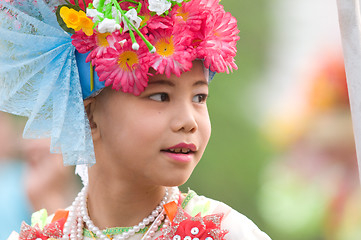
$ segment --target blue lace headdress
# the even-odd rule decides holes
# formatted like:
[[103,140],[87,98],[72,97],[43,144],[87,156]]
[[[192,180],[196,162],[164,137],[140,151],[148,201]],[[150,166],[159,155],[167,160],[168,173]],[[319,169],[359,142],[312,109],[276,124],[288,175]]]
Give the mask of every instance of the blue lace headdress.
[[146,87],[148,80],[148,71],[150,67],[154,68],[157,74],[180,74],[191,69],[193,60],[202,59],[206,68],[210,70],[210,80],[216,72],[226,72],[230,69],[237,68],[234,61],[238,31],[235,18],[225,11],[217,0],[180,0],[170,1],[166,0],[156,1],[150,0],[126,1],[108,0],[63,0],[0,0],[0,110],[28,118],[23,134],[25,138],[51,138],[51,152],[62,153],[65,165],[91,165],[96,162],[89,124],[83,103],[84,99],[97,93],[105,86],[137,95]]
[[93,147],[88,120],[84,108],[78,70],[75,57],[75,48],[71,42],[71,35],[61,28],[55,16],[55,9],[59,2],[54,0],[20,1],[0,0],[0,110],[14,114],[29,117],[23,133],[24,138],[34,138],[51,137],[51,151],[55,153],[62,152],[65,165],[86,164],[94,164],[95,160]]

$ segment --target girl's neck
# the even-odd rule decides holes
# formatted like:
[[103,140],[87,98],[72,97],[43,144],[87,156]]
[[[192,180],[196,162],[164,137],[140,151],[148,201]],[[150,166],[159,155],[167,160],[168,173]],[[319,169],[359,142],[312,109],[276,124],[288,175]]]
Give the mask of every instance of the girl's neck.
[[99,178],[92,178],[90,174],[88,196],[88,209],[89,215],[95,225],[100,229],[115,227],[130,227],[136,225],[151,213],[161,201],[165,193],[165,187],[159,186],[140,185],[137,183],[123,181],[119,179]]

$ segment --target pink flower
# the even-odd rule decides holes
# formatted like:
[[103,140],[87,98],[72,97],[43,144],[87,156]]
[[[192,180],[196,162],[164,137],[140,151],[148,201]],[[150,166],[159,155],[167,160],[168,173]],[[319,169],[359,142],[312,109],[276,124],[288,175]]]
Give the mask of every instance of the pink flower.
[[92,52],[87,56],[86,62],[92,61],[93,66],[94,65],[94,61],[108,51],[109,47],[113,47],[115,42],[123,39],[118,31],[113,33],[114,34],[108,33],[104,33],[94,32],[94,34],[88,37],[83,31],[79,31],[73,34],[71,38],[73,39],[72,43],[76,48],[78,52],[83,53]]
[[[78,3],[79,1],[79,5],[81,9],[85,11],[84,3],[83,0],[79,0]],[[85,0],[86,6],[86,8],[89,4],[90,3],[94,1],[92,0]],[[69,0],[70,3],[74,5],[75,5],[75,0]]]
[[76,32],[70,37],[74,40],[72,40],[72,44],[76,47],[77,51],[81,53],[86,53],[93,50],[97,46],[96,43],[95,34],[91,35],[93,36],[88,36],[81,30]]
[[160,28],[158,29],[150,29],[149,37],[150,41],[156,48],[156,53],[154,53],[154,57],[152,59],[151,65],[157,72],[157,74],[165,74],[168,78],[172,73],[179,77],[182,72],[189,71],[192,66],[192,56],[191,51],[188,50],[191,42],[191,35],[184,32],[174,32],[172,27],[165,30]]
[[180,28],[187,27],[193,31],[199,31],[201,28],[204,19],[206,18],[207,14],[200,6],[201,4],[201,0],[194,0],[184,3],[180,6],[176,5],[172,10],[171,15],[173,19],[177,24],[177,27],[182,27]]
[[174,21],[169,17],[164,17],[156,15],[147,20],[147,25],[146,27],[150,30],[156,31],[158,29],[172,29],[174,24]]
[[113,47],[114,47],[115,42],[118,42],[123,40],[124,39],[117,30],[116,32],[112,33],[101,33],[97,32],[94,34],[94,38],[96,43],[96,46],[88,56],[86,60],[86,62],[92,61],[92,64],[95,65],[95,61],[106,53],[109,52],[107,51]]
[[[236,47],[236,43],[239,39],[237,25],[237,21],[229,12],[225,12],[222,6],[218,4],[218,0],[211,0],[209,1],[201,0],[201,6],[209,13],[202,27],[201,31],[194,32],[195,36],[193,40],[193,45],[196,50],[196,54],[197,58],[204,59],[205,68],[210,68],[211,71],[218,72],[225,72],[229,73],[229,69],[237,69],[234,59],[237,51]],[[211,8],[211,11],[207,11],[207,8]]]
[[134,51],[132,48],[132,42],[129,40],[124,43],[115,42],[113,47],[109,47],[105,53],[95,61],[96,71],[98,74],[100,81],[105,81],[105,86],[112,86],[113,89],[138,95],[144,90],[148,83],[148,74],[150,58],[150,54],[145,44],[143,44],[139,39],[140,47],[138,51]]

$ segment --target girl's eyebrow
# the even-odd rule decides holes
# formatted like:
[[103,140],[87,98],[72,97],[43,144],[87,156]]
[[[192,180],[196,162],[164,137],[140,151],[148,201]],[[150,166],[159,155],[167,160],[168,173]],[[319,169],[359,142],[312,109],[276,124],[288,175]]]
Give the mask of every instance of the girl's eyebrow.
[[[151,81],[147,84],[149,85],[154,84],[167,85],[172,87],[176,86],[174,85],[176,84],[171,81],[167,80],[154,80],[156,81]],[[200,80],[196,82],[192,85],[194,86],[203,85],[207,85],[208,87],[208,82],[205,80]]]
[[208,87],[208,82],[205,80],[200,80],[196,82],[192,85],[194,86],[203,85],[207,85]]
[[167,85],[168,85],[172,87],[176,86],[175,85],[174,83],[168,80],[156,80],[154,81],[150,81],[149,80],[148,85],[154,84]]

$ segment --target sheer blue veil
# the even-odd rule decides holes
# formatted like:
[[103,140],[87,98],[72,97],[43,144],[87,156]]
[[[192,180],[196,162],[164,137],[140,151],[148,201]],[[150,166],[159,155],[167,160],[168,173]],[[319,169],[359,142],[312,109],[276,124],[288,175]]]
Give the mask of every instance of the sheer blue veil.
[[61,29],[57,21],[55,12],[56,8],[63,1],[47,0],[0,0],[0,110],[14,114],[29,117],[23,133],[24,138],[51,138],[51,153],[63,153],[64,165],[75,165],[84,164],[89,166],[95,163],[94,149],[88,120],[85,112],[75,55],[75,48],[71,42],[71,36]]

